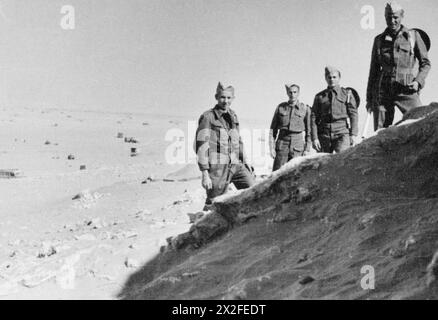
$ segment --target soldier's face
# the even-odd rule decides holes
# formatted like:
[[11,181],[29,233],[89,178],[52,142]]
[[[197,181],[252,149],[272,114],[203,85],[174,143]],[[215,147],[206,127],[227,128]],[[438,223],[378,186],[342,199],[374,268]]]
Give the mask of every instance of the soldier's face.
[[326,74],[326,81],[329,87],[333,87],[338,85],[340,80],[340,77],[338,72],[331,72],[328,74]]
[[290,100],[291,101],[297,101],[299,96],[299,91],[297,87],[292,87],[288,89],[287,93]]
[[387,27],[392,31],[398,31],[401,26],[402,21],[403,17],[403,12],[401,11],[397,11],[399,12],[388,12],[385,16]]
[[231,106],[233,99],[234,101],[234,96],[233,92],[225,90],[217,94],[216,97],[218,104],[224,110]]

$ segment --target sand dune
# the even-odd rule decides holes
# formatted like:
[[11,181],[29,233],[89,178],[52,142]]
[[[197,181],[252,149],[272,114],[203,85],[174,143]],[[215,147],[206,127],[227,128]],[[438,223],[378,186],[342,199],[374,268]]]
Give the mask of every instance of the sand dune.
[[[163,251],[131,276],[120,293],[120,298],[127,299],[368,299],[438,298],[437,284],[438,198],[438,105],[434,104],[418,110],[397,127],[390,128],[339,155],[321,155],[292,161],[279,173],[249,189],[231,196],[227,195],[217,199],[213,212],[200,220],[187,232],[175,237]],[[375,272],[375,288],[369,291],[361,286],[363,266],[371,266]]]

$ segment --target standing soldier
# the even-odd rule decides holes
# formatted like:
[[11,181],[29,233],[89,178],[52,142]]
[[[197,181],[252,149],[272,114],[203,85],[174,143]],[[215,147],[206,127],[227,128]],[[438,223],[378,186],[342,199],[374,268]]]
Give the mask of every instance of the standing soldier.
[[[310,107],[306,105],[298,100],[300,89],[299,85],[294,84],[290,85],[286,85],[286,91],[290,101],[281,103],[277,108],[272,119],[270,130],[269,144],[271,156],[274,158],[273,171],[277,170],[292,158],[302,156],[304,151],[309,152],[311,143]],[[303,132],[305,132],[305,137],[306,143],[304,143]]]
[[311,115],[313,147],[319,152],[330,153],[334,151],[338,153],[343,151],[350,147],[350,144],[354,145],[357,143],[358,127],[357,103],[351,90],[348,90],[339,86],[341,74],[338,69],[331,67],[325,67],[325,76],[328,86],[328,88],[319,93],[315,97]]
[[253,176],[247,168],[249,168],[245,158],[242,140],[239,131],[239,122],[236,114],[230,107],[234,98],[234,88],[231,86],[225,87],[219,82],[215,96],[217,103],[215,107],[205,112],[201,115],[196,133],[196,150],[199,167],[202,173],[202,186],[206,189],[207,195],[205,210],[212,204],[212,199],[226,192],[228,185],[232,182],[239,189],[248,188],[254,184]]
[[[424,88],[426,78],[431,66],[428,56],[426,46],[419,31],[414,29],[409,29],[401,24],[404,15],[404,11],[400,5],[394,1],[387,4],[385,10],[385,16],[387,27],[385,31],[374,39],[367,90],[367,108],[368,112],[373,112],[374,116],[374,130],[389,127],[393,122],[395,105],[403,114],[407,111],[421,105],[419,97],[419,90]],[[414,69],[417,60],[418,62],[418,74]]]

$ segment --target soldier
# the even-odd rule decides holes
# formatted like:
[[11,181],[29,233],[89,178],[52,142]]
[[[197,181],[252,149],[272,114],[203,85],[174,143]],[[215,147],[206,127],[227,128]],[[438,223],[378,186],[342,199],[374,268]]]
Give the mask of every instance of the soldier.
[[215,107],[205,112],[201,115],[196,133],[196,150],[198,161],[198,165],[202,173],[202,186],[206,189],[207,195],[205,210],[212,204],[212,199],[224,193],[231,182],[239,189],[248,188],[254,184],[254,178],[250,171],[244,153],[242,140],[239,131],[239,122],[236,114],[230,107],[234,98],[234,88],[231,86],[225,87],[219,82],[215,96],[217,103]]
[[313,147],[320,152],[331,153],[335,152],[338,153],[343,151],[350,147],[350,144],[354,145],[357,143],[358,127],[358,118],[356,101],[351,91],[339,86],[341,74],[338,69],[331,67],[325,67],[325,77],[329,88],[322,91],[315,96],[311,115]]
[[[300,91],[300,87],[296,84],[286,85],[286,91],[290,101],[281,103],[277,108],[275,112],[271,123],[269,140],[270,154],[274,158],[273,171],[277,170],[292,158],[295,158],[303,155],[303,152],[309,152],[311,144],[310,107],[306,105],[298,100]],[[304,143],[303,132],[305,132],[306,143]]]
[[[395,105],[403,114],[413,108],[421,105],[419,97],[419,90],[424,88],[426,78],[431,66],[428,56],[426,46],[418,30],[409,29],[401,24],[404,14],[404,9],[394,1],[387,4],[385,10],[385,16],[387,27],[385,31],[374,39],[367,90],[367,108],[368,112],[373,112],[374,116],[374,130],[389,127],[393,122]],[[414,70],[416,59],[418,62],[418,74]]]

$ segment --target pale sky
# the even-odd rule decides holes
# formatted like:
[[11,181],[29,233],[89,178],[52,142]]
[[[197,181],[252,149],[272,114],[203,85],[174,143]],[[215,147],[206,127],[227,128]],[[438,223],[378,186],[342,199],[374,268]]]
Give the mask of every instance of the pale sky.
[[[363,110],[373,37],[385,29],[384,8],[386,1],[374,0],[355,1],[344,0],[90,0],[1,0],[0,5],[0,107],[54,107],[87,110],[106,110],[116,112],[156,112],[191,116],[195,117],[215,104],[214,93],[218,81],[236,88],[236,99],[233,106],[243,123],[246,119],[265,119],[268,123],[277,104],[287,99],[284,88],[286,82],[298,83],[302,88],[301,101],[311,105],[315,94],[326,87],[324,79],[324,66],[328,64],[336,66],[342,71],[341,85],[355,87],[361,95]],[[434,0],[399,0],[406,12],[403,23],[409,27],[417,27],[426,30],[432,39],[431,59],[432,69],[422,94],[422,102],[438,101],[433,90],[438,83],[438,50],[438,7]],[[75,8],[76,26],[74,30],[64,30],[59,26],[62,16],[60,12],[62,5],[71,5]],[[375,30],[364,30],[361,26],[361,9],[365,4],[375,7]]]

